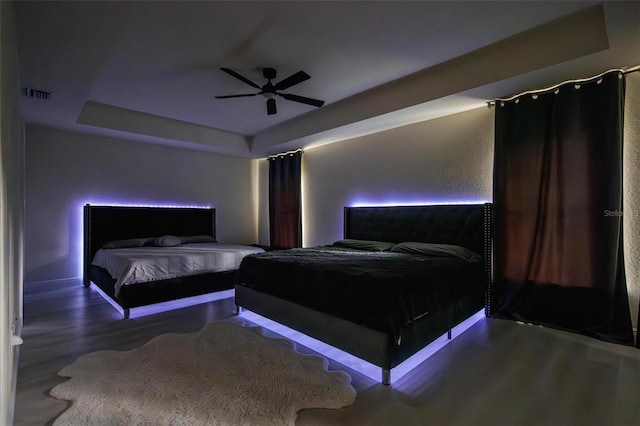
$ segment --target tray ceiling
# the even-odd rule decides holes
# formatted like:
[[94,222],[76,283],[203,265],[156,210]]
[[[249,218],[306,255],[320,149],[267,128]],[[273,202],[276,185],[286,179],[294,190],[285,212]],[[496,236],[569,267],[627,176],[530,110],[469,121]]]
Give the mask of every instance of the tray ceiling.
[[[15,3],[22,85],[53,92],[49,101],[24,97],[23,108],[27,123],[255,158],[293,148],[338,141],[362,134],[479,107],[488,100],[572,78],[586,77],[612,68],[633,66],[640,63],[640,2],[462,2],[392,1],[206,2],[40,2],[22,1]],[[279,79],[304,69],[312,78],[291,88],[289,92],[326,101],[320,109],[278,98],[278,115],[267,115],[262,97],[219,100],[216,95],[249,93],[254,89],[220,70],[226,66],[262,85],[261,67],[277,68]]]

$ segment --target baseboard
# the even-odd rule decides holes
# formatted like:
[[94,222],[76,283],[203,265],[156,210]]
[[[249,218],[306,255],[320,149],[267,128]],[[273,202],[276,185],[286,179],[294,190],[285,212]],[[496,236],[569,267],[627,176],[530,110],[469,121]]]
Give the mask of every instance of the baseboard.
[[45,283],[52,282],[69,281],[78,280],[82,280],[82,276],[79,276],[75,277],[61,278],[48,280],[30,281],[26,282],[26,280],[23,285],[28,285]]

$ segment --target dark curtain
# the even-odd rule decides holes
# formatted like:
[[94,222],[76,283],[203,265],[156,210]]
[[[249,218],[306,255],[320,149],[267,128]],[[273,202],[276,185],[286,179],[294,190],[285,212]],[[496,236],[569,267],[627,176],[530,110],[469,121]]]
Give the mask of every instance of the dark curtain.
[[494,194],[495,222],[495,272],[489,311],[493,316],[520,320],[580,333],[617,343],[633,345],[634,341],[625,279],[622,225],[622,136],[625,80],[621,72],[609,72],[599,78],[579,83],[566,83],[551,91],[496,103],[495,120]]
[[301,168],[302,150],[291,153],[269,157],[269,212],[270,234],[270,245],[274,248],[282,249],[302,246],[301,186]]

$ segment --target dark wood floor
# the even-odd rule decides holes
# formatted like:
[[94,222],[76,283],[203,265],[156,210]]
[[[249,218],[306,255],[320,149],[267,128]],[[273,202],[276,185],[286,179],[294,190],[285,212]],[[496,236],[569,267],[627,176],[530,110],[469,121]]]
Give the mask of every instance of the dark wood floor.
[[[389,387],[382,386],[375,380],[334,361],[330,362],[330,369],[341,369],[351,374],[358,396],[355,405],[339,410],[311,410],[300,412],[297,425],[521,425],[640,426],[640,350],[609,344],[581,336],[507,321],[483,319]],[[48,396],[49,389],[65,380],[55,373],[85,353],[103,349],[126,350],[142,345],[156,335],[171,332],[181,333],[197,331],[209,322],[233,316],[234,304],[230,298],[126,320],[95,292],[82,286],[79,280],[28,284],[25,288],[23,344],[21,348],[16,399],[15,425],[48,425],[66,408],[66,404]]]

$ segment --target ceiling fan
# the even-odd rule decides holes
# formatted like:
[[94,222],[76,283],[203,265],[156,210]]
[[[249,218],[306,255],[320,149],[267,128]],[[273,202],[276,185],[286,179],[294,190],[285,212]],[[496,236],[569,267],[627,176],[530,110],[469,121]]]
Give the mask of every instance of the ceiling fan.
[[304,72],[300,71],[286,78],[275,84],[273,84],[271,80],[275,79],[277,74],[275,69],[271,68],[263,68],[263,77],[268,80],[266,84],[260,86],[247,78],[228,68],[221,68],[221,70],[255,88],[260,90],[260,92],[248,94],[218,96],[214,97],[218,99],[223,99],[241,97],[247,97],[261,95],[266,99],[267,113],[270,115],[277,113],[275,96],[279,96],[285,99],[310,105],[320,107],[324,104],[324,101],[292,94],[278,92],[282,90],[285,90],[310,78],[310,76]]

